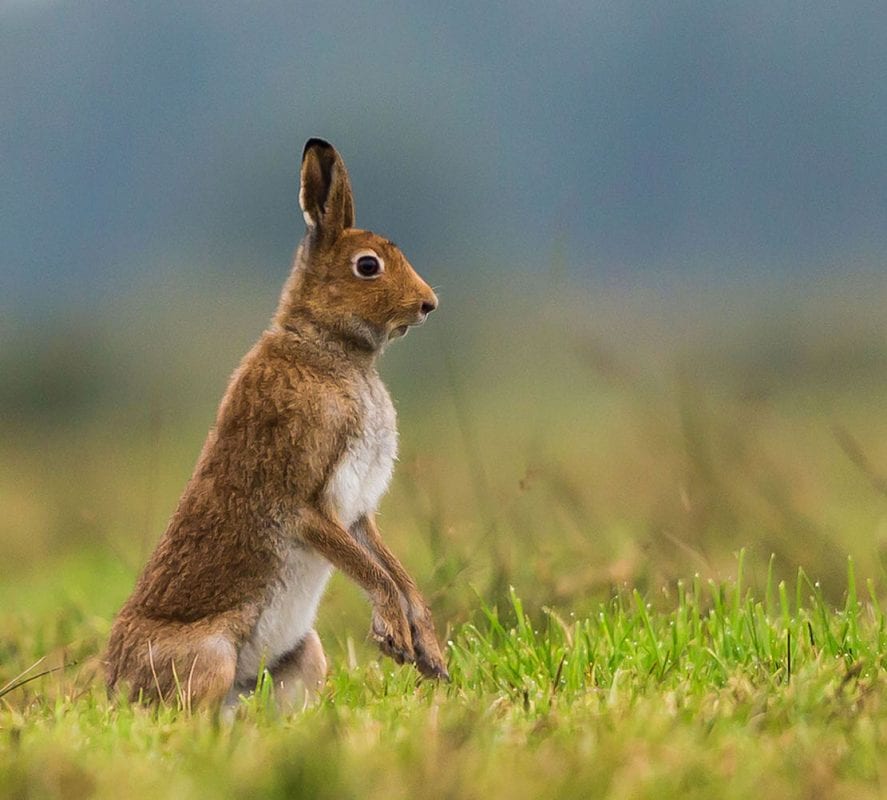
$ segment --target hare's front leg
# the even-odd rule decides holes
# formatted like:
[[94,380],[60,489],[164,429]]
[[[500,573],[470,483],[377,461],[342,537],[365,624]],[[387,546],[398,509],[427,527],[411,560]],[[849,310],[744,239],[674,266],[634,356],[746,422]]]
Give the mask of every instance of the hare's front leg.
[[297,533],[299,537],[360,586],[367,592],[374,606],[372,632],[382,651],[400,663],[416,661],[410,623],[401,604],[401,593],[389,573],[379,565],[370,552],[360,545],[344,528],[323,512],[309,508],[303,508],[298,513]]
[[359,519],[352,528],[352,532],[358,540],[364,544],[383,568],[389,574],[403,596],[406,606],[407,617],[410,623],[412,641],[416,656],[416,665],[421,672],[428,677],[449,679],[445,661],[436,636],[431,612],[412,578],[382,539],[374,519],[371,515],[365,515]]

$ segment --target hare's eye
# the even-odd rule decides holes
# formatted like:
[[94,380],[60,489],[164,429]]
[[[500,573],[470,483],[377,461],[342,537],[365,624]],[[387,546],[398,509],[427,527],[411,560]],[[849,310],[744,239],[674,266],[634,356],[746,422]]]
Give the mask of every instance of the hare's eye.
[[374,255],[366,254],[358,257],[353,265],[354,273],[361,278],[373,278],[378,276],[382,271],[382,265],[379,259]]

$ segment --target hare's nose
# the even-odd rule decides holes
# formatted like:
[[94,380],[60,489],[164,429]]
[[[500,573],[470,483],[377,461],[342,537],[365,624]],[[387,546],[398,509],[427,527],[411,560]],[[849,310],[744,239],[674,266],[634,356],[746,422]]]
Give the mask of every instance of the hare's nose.
[[425,315],[429,314],[437,308],[437,303],[436,299],[434,300],[427,300],[422,302],[421,307],[421,312]]

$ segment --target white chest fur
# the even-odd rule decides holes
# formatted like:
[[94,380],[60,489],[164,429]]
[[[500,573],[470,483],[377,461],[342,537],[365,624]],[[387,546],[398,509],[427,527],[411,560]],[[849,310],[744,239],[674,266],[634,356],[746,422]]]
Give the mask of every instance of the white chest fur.
[[331,476],[328,487],[328,496],[344,527],[348,528],[362,516],[375,510],[390,481],[397,452],[396,415],[390,396],[378,377],[373,376],[365,385],[359,399],[362,422],[361,430],[349,443],[339,463]]

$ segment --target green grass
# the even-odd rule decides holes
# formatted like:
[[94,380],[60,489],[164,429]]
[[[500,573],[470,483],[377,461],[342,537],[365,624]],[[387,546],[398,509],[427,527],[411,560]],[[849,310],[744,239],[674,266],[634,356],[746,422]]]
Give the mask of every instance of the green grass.
[[[207,713],[110,705],[100,686],[73,666],[5,692],[0,718],[0,793],[7,797],[118,797],[124,785],[137,797],[479,797],[747,797],[880,797],[886,787],[882,753],[887,745],[887,713],[883,693],[887,627],[871,586],[859,597],[851,564],[845,604],[834,609],[802,572],[793,587],[770,580],[762,598],[743,588],[741,578],[722,585],[697,578],[675,584],[651,603],[636,591],[619,593],[587,616],[572,618],[544,608],[529,614],[514,591],[503,608],[485,608],[453,633],[449,646],[452,683],[444,687],[417,680],[413,670],[368,658],[356,664],[353,646],[331,651],[333,670],[320,704],[289,717],[279,716],[267,681],[243,704],[238,719],[228,728]],[[101,632],[85,609],[69,608],[63,639],[80,633],[86,654]],[[16,654],[19,664],[53,642],[35,639],[32,652]],[[33,622],[24,615],[18,622],[24,630]]]
[[714,291],[690,303],[575,293],[444,292],[440,317],[386,354],[382,367],[399,409],[402,455],[380,515],[381,531],[427,595],[448,648],[452,684],[436,686],[378,656],[368,639],[369,608],[353,585],[335,575],[320,610],[317,626],[332,666],[320,705],[282,719],[263,685],[229,729],[204,713],[111,706],[93,672],[111,623],[187,480],[229,373],[267,318],[277,287],[244,291],[220,284],[215,295],[155,297],[147,311],[137,301],[83,324],[27,329],[0,345],[0,713],[0,797],[423,797],[482,798],[879,797],[887,794],[887,695],[885,683],[887,576],[887,317],[879,286],[854,299],[848,290],[741,301]]

